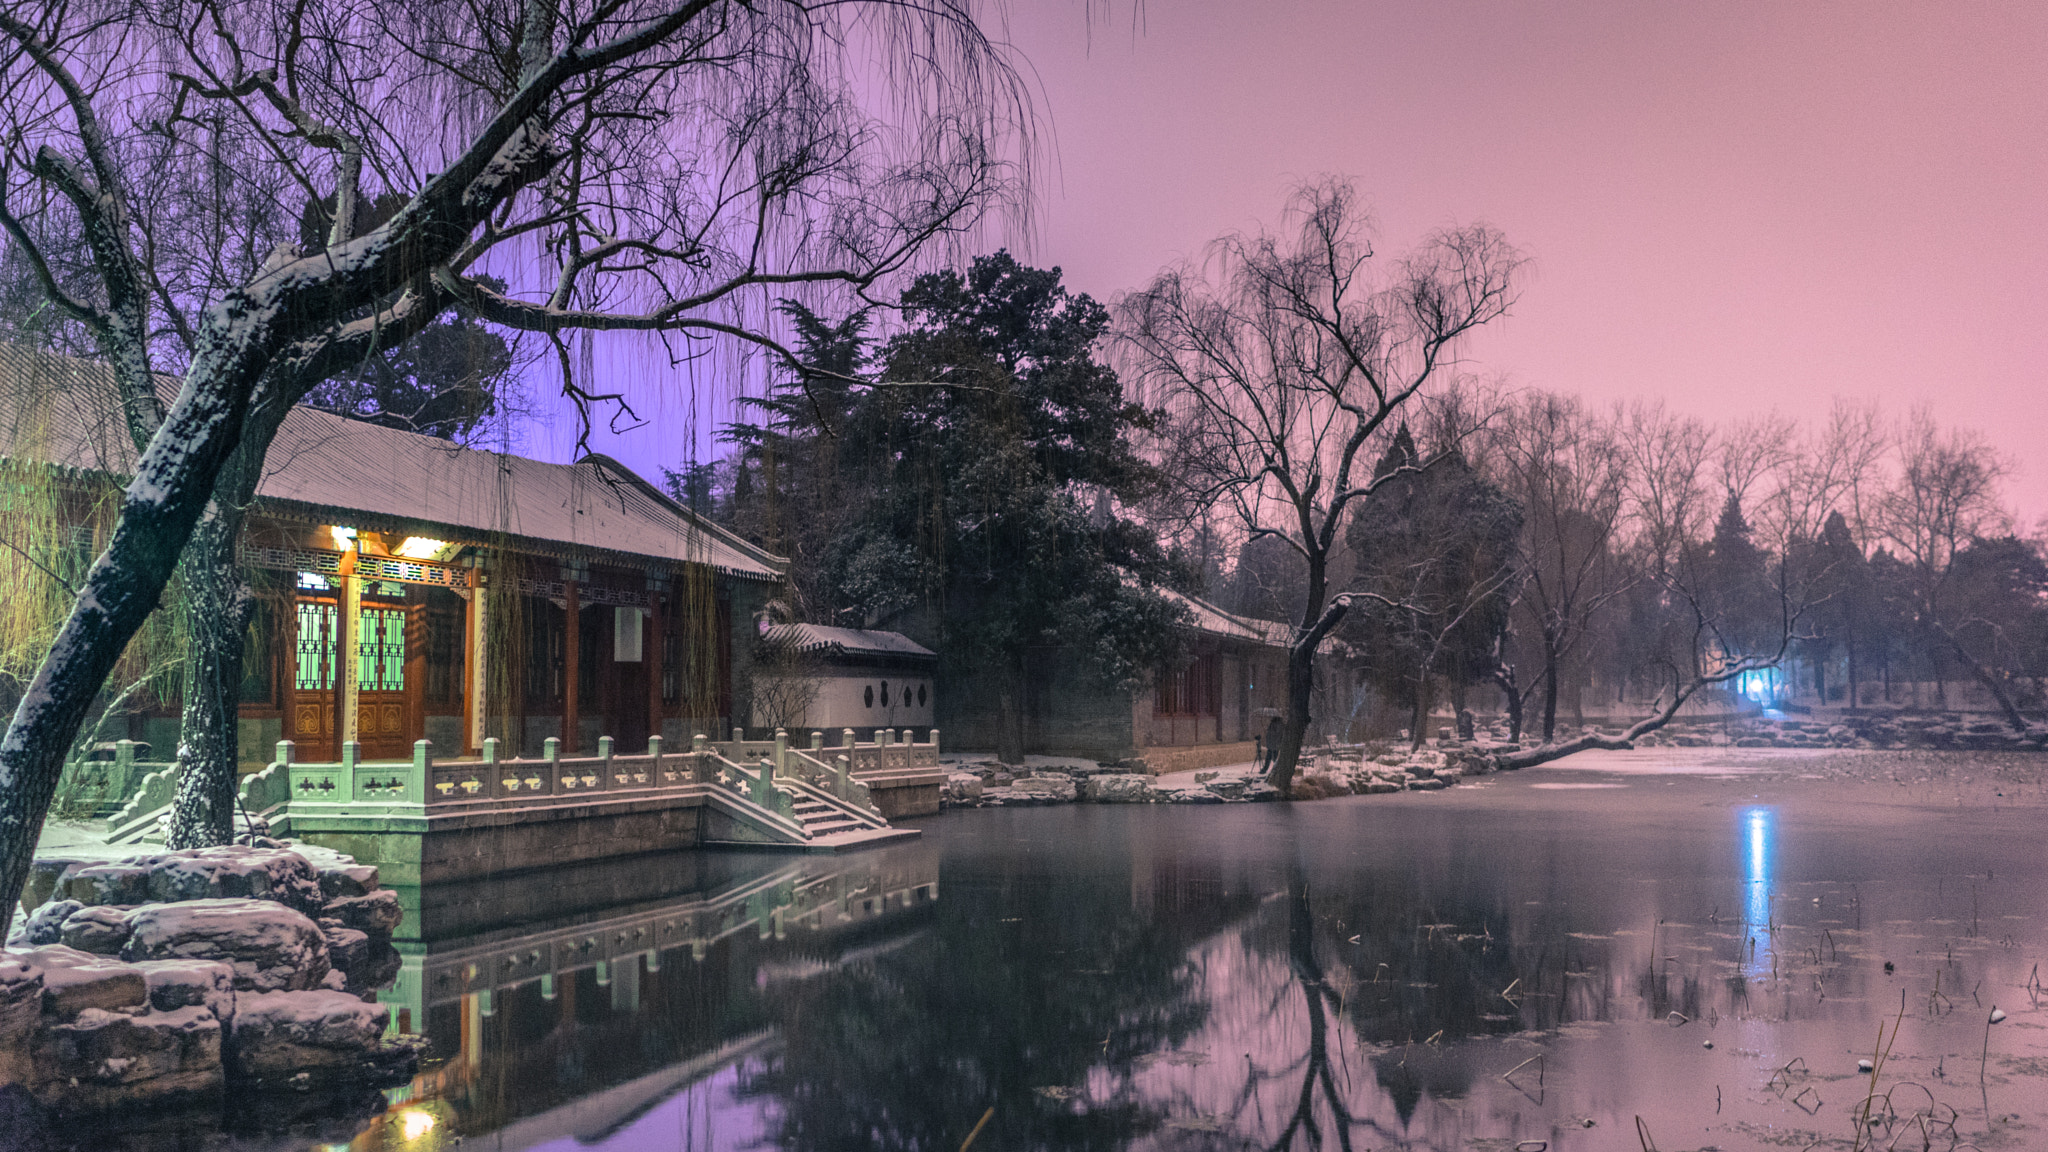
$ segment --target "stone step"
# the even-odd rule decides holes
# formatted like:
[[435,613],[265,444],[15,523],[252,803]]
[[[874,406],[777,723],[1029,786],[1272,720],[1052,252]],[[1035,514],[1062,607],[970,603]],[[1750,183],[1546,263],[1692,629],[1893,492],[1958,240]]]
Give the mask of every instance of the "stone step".
[[861,823],[847,818],[805,824],[805,829],[815,839],[819,836],[865,828]]

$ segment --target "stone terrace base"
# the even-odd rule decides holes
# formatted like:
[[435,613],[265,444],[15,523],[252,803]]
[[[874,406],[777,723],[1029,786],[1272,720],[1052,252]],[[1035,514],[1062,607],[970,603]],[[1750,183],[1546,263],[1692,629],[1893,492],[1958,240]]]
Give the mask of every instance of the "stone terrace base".
[[1136,755],[1144,760],[1150,773],[1157,775],[1252,762],[1256,758],[1256,742],[1241,742],[1169,747],[1152,747],[1141,749]]

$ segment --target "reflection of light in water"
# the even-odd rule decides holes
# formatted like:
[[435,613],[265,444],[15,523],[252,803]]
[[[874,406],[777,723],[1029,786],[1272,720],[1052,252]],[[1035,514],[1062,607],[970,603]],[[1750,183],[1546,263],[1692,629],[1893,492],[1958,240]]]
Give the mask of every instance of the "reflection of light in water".
[[400,1114],[403,1139],[408,1142],[419,1140],[435,1127],[435,1118],[427,1112],[415,1110],[409,1110]]
[[[1744,872],[1745,972],[1753,977],[1770,972],[1770,940],[1774,814],[1770,808],[1746,809],[1743,821],[1744,845]],[[1755,952],[1748,953],[1750,938],[1755,940]]]

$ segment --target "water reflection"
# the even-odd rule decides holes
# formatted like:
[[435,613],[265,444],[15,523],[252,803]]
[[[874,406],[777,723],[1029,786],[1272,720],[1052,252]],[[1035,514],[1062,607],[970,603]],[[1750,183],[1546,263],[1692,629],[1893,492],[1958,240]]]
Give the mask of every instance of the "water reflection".
[[1742,971],[1751,979],[1769,975],[1775,965],[1772,905],[1774,896],[1772,863],[1774,852],[1775,813],[1768,807],[1755,807],[1744,810],[1741,817],[1743,874],[1743,923],[1747,936],[1744,948],[1747,958]]
[[[840,860],[728,859],[693,873],[688,890],[648,899],[650,864],[618,878],[619,901],[529,923],[479,927],[510,895],[429,894],[463,927],[408,950],[396,1000],[441,1058],[354,1135],[351,1152],[553,1149],[953,1149],[987,1116],[976,1149],[1506,1149],[1534,1139],[1556,1149],[1633,1146],[1637,1114],[1663,1146],[1759,1149],[1846,1139],[1846,1087],[1880,1017],[1911,1008],[1888,1066],[1963,1113],[1962,1139],[2015,1110],[2048,1127],[2048,1016],[2022,988],[2039,950],[2028,935],[2048,908],[2036,828],[2021,814],[1956,826],[1928,816],[1878,829],[1811,804],[1644,804],[1620,790],[1588,797],[1524,791],[1511,803],[1376,804],[1365,799],[1283,807],[993,810],[934,818],[921,843]],[[1991,1036],[1984,1105],[1974,1103],[1983,1024],[1971,988],[2018,1018]]]

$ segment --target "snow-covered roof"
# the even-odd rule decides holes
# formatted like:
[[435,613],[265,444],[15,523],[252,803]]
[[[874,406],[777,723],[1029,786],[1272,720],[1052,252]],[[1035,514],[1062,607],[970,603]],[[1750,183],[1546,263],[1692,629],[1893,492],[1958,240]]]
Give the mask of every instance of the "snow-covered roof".
[[1204,600],[1160,587],[1159,592],[1169,599],[1186,607],[1191,615],[1190,626],[1197,631],[1216,636],[1285,648],[1291,640],[1293,628],[1286,623],[1232,614]]
[[[697,516],[618,463],[598,455],[569,466],[463,447],[435,438],[300,407],[289,413],[272,444],[258,490],[265,514],[345,521],[349,526],[379,531],[385,524],[429,533],[439,527],[451,538],[504,535],[520,549],[551,554],[609,552],[644,560],[701,563],[734,576],[778,580],[788,562]],[[105,366],[0,342],[0,454],[26,457],[81,470],[124,476],[132,472],[135,456]]]
[[846,628],[809,624],[782,624],[770,627],[764,637],[772,643],[792,645],[796,651],[808,653],[830,653],[836,655],[935,658],[936,654],[897,632]]

